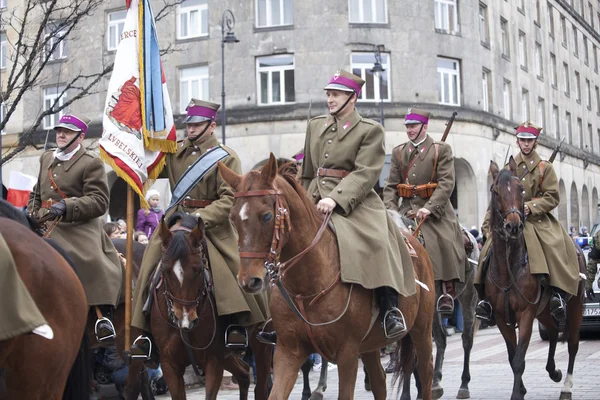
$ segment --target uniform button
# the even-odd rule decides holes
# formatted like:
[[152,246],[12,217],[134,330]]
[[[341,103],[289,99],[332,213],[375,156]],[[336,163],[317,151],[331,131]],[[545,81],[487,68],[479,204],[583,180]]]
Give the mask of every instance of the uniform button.
[[187,168],[188,169],[192,166],[190,165],[188,165]]
[[52,185],[50,188],[51,190],[55,190],[55,189]]
[[53,177],[57,177],[57,174],[53,174]]
[[328,158],[328,154],[327,153],[323,156],[326,158]]
[[331,129],[333,130],[331,131],[334,131],[335,133],[336,129],[335,127]]
[[337,191],[338,193],[342,193],[342,189],[338,189]]
[[523,168],[526,168],[526,165],[523,165]]
[[315,192],[316,193],[312,193],[312,197],[315,198],[317,197],[317,193]]
[[59,164],[58,162],[57,166],[61,166],[60,162]]
[[326,184],[326,181],[322,181],[321,184],[324,185]]
[[416,174],[414,173],[411,175],[414,177],[416,177]]
[[194,151],[190,154],[195,155],[196,155],[196,152]]
[[196,213],[195,215],[196,217],[200,217],[200,213]]
[[534,207],[537,206],[535,203],[533,205]]
[[332,142],[331,138],[330,140],[327,141],[328,144],[331,144]]
[[525,178],[522,178],[522,181],[525,181]]

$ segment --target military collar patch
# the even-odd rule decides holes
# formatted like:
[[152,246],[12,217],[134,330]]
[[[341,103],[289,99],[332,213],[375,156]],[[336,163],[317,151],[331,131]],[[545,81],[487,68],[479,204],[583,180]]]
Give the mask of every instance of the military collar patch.
[[350,121],[348,121],[343,125],[343,129],[345,130],[349,127],[350,127],[351,124]]

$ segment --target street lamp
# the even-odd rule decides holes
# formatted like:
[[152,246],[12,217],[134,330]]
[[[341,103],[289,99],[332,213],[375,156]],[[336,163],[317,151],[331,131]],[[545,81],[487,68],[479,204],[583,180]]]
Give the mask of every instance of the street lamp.
[[[382,76],[382,75],[385,70],[381,63],[381,48],[385,47],[382,45],[377,45],[374,55],[375,59],[375,62],[371,71],[373,73],[378,77],[379,82],[381,82]],[[383,98],[382,93],[379,93],[380,99],[380,120],[383,127],[384,125],[384,117],[383,102]],[[381,89],[381,83],[380,84]]]
[[223,13],[221,26],[222,38],[221,44],[222,52],[222,143],[225,144],[226,138],[226,117],[225,94],[225,68],[224,64],[225,44],[228,43],[230,48],[235,43],[239,42],[233,31],[235,24],[235,18],[231,10],[227,10]]

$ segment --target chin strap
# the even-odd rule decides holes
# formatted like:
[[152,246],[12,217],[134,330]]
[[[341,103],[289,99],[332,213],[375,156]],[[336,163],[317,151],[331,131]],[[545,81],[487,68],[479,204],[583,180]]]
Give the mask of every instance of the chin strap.
[[66,148],[67,149],[81,136],[82,132],[80,130],[75,136],[67,145],[58,148],[61,152],[65,152]]
[[342,107],[341,107],[336,111],[329,113],[334,116],[336,115],[344,109],[352,98],[354,94],[356,94],[357,93],[353,91],[353,94],[349,96],[345,103],[344,103]]
[[[208,121],[208,124],[205,128],[196,138],[192,140],[190,139],[192,142],[200,138],[205,134],[209,127],[210,127],[211,123],[212,122]],[[189,136],[188,137],[189,139]]]

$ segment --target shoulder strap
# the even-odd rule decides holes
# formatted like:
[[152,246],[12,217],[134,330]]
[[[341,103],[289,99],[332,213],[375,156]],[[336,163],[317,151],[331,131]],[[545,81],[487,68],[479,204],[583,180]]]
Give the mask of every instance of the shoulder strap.
[[65,199],[68,197],[58,186],[53,178],[53,167],[50,167],[48,170],[48,176],[51,184],[54,188],[57,193],[61,196],[61,198]]
[[439,154],[439,144],[437,143],[434,144],[435,150],[434,163],[431,177],[430,182],[434,181],[435,175],[436,175],[437,165]]

